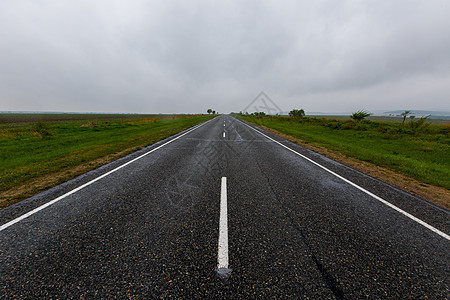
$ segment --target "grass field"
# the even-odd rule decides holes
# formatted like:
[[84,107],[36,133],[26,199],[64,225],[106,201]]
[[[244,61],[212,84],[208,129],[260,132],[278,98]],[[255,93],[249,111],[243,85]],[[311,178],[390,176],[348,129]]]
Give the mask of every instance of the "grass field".
[[61,183],[104,164],[156,142],[211,118],[211,116],[175,116],[153,115],[59,114],[0,114],[0,209],[46,189]]
[[281,116],[239,116],[244,120],[257,125],[262,125],[301,140],[306,143],[322,146],[344,154],[344,155],[375,164],[416,179],[424,183],[450,189],[450,124],[441,122],[425,123],[421,125],[407,120],[403,126],[397,121],[366,120],[358,123],[348,119],[341,118],[337,119],[331,118],[296,118]]

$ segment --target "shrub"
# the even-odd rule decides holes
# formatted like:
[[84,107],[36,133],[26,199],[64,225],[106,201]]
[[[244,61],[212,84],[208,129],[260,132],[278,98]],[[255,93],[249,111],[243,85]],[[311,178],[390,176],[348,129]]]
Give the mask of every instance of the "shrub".
[[441,134],[450,135],[450,124],[446,124],[442,126],[439,131]]
[[355,124],[354,123],[349,121],[350,122],[346,122],[342,125],[342,129],[346,130],[350,130],[354,128]]
[[40,121],[35,124],[35,132],[37,132],[40,136],[44,138],[47,137],[51,136],[51,133],[49,131],[48,126],[44,123]]
[[332,129],[336,129],[338,130],[342,129],[342,123],[338,121],[334,120],[330,122],[326,125],[326,126]]
[[429,123],[425,123],[426,120],[428,119],[429,115],[428,116],[422,117],[418,120],[414,121],[415,120],[412,120],[408,123],[411,131],[411,133],[414,137],[417,133],[424,131],[429,125]]
[[385,133],[389,130],[387,128],[383,126],[379,126],[378,128],[378,132],[383,133]]
[[358,124],[355,126],[355,130],[362,131],[367,131],[367,125],[363,124]]

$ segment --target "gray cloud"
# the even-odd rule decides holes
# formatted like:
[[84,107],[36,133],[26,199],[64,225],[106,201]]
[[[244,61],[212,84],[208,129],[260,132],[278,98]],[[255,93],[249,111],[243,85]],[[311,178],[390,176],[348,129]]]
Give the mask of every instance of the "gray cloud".
[[358,109],[450,109],[450,17],[450,2],[445,0],[345,1],[324,0],[320,1],[191,1],[23,1],[3,0],[0,6],[0,110],[84,111],[166,113],[203,112],[210,107],[222,112],[240,111],[263,89],[282,109],[303,108],[308,111],[352,111]]

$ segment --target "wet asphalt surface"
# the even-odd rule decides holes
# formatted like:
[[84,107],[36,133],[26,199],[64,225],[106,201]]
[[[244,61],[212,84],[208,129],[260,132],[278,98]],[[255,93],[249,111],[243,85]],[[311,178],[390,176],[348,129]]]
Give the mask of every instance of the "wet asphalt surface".
[[[261,135],[242,122],[228,116],[219,116],[178,139],[0,232],[0,298],[55,299],[80,298],[263,298],[348,299],[377,298],[396,299],[416,298],[445,299],[449,297],[449,241]],[[265,132],[269,136],[310,158],[446,233],[450,233],[449,212],[430,203],[308,150]],[[166,140],[55,188],[0,211],[0,225],[14,218],[79,186],[143,153],[163,144]],[[216,276],[220,191],[222,176],[228,177],[228,212],[230,277],[224,281]]]

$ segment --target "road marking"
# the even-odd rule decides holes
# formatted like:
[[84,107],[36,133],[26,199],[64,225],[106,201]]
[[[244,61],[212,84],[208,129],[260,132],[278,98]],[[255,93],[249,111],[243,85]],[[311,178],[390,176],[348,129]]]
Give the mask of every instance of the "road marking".
[[319,167],[335,176],[370,196],[388,206],[423,226],[450,241],[450,236],[441,231],[425,222],[416,217],[401,209],[389,202],[358,185],[336,173],[323,166],[309,158],[299,153],[283,144],[268,136],[260,131],[249,125],[241,121],[242,123],[251,128],[265,137],[274,142],[303,158]]
[[218,252],[218,264],[216,270],[218,276],[222,278],[226,278],[230,276],[232,271],[229,267],[228,237],[227,212],[227,184],[226,177],[222,177],[221,184],[220,210],[219,229]]
[[2,231],[13,225],[34,214],[50,206],[66,197],[71,195],[77,192],[99,180],[109,175],[130,164],[163,147],[174,141],[191,132],[207,123],[211,121],[212,119],[205,122],[195,126],[190,130],[159,146],[122,165],[94,179],[68,192],[63,195],[56,198],[34,209],[29,212],[22,215],[11,221],[0,226],[0,231]]
[[223,132],[223,138],[225,138],[225,132]]

